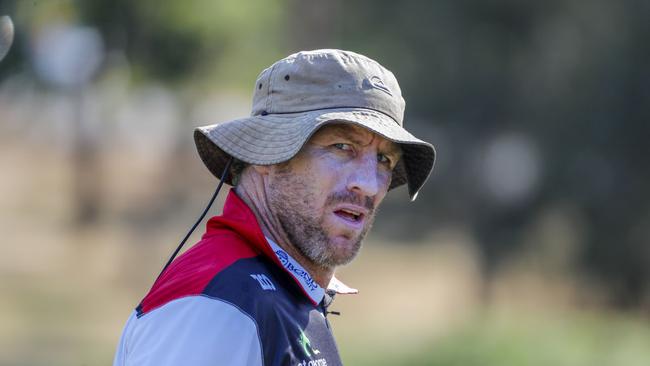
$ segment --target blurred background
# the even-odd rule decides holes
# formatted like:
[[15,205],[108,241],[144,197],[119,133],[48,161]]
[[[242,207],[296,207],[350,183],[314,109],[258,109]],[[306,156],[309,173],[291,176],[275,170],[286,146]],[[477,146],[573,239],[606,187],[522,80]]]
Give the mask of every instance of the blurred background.
[[[0,0],[0,16],[11,16],[15,32],[12,47],[0,62],[0,291],[0,365],[110,365],[123,324],[150,286],[169,255],[204,207],[217,182],[197,158],[192,139],[192,128],[248,115],[253,85],[258,72],[276,60],[301,49],[346,48],[378,60],[397,75],[407,102],[406,125],[415,135],[435,144],[438,154],[437,166],[417,201],[410,203],[404,188],[390,193],[359,258],[338,276],[361,294],[338,298],[333,306],[343,315],[331,318],[344,362],[349,365],[650,365],[650,168],[650,2],[643,0],[550,0],[546,1],[490,0],[382,1],[238,0],[135,1],[117,0]],[[210,214],[219,214],[222,203],[216,203]]]

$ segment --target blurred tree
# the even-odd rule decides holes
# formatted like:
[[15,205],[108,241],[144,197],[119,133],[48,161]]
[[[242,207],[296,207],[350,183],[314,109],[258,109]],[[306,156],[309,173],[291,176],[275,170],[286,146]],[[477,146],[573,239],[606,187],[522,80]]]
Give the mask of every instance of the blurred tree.
[[183,2],[163,2],[146,0],[135,3],[123,0],[112,1],[97,0],[93,1],[77,1],[83,20],[97,26],[106,37],[109,48],[125,54],[135,70],[136,80],[147,79],[175,83],[179,82],[232,84],[239,87],[244,84],[247,91],[253,83],[243,83],[242,80],[251,80],[250,70],[260,69],[271,59],[281,54],[283,43],[278,30],[284,17],[282,0],[269,1],[259,0],[242,2],[232,1],[191,0]]
[[[639,305],[650,290],[650,233],[647,229],[650,207],[650,180],[647,159],[650,149],[645,140],[650,134],[650,75],[647,66],[650,61],[650,3],[636,0],[618,2],[594,1],[588,3],[573,1],[526,2],[505,0],[474,1],[464,0],[427,2],[415,1],[366,1],[352,2],[334,16],[340,21],[339,39],[341,47],[354,49],[380,59],[396,72],[408,101],[407,124],[428,136],[439,147],[438,167],[414,208],[390,199],[389,205],[402,207],[403,217],[391,217],[384,234],[401,237],[406,231],[395,231],[396,220],[411,233],[424,232],[429,228],[456,222],[471,222],[484,250],[487,274],[525,241],[525,229],[544,207],[560,201],[577,206],[585,219],[588,234],[582,249],[582,263],[593,275],[612,289],[614,303],[624,306]],[[493,138],[511,130],[529,137],[540,149],[543,163],[542,180],[534,194],[520,203],[503,206],[485,196],[484,183],[476,171],[477,158]],[[409,229],[419,223],[420,230]]]

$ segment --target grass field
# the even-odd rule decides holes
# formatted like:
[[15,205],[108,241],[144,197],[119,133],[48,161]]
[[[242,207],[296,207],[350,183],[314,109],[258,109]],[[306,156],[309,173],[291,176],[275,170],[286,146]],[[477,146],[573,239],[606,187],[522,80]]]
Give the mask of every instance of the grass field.
[[343,354],[349,365],[389,365],[492,366],[544,366],[549,365],[572,366],[611,365],[644,366],[650,361],[650,332],[647,324],[637,319],[593,314],[568,314],[552,316],[537,316],[533,314],[514,314],[504,319],[486,314],[479,319],[469,321],[467,325],[450,330],[448,334],[436,337],[425,334],[418,334],[403,340],[405,344],[396,343],[384,344],[357,344],[353,341],[341,345]]

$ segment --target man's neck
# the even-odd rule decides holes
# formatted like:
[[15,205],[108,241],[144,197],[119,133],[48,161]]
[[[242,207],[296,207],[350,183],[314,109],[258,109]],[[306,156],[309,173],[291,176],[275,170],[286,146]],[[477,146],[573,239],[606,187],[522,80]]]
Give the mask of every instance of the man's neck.
[[257,180],[258,177],[248,177],[245,182],[242,182],[234,189],[237,194],[248,206],[253,212],[264,235],[272,240],[284,250],[302,266],[322,288],[327,289],[329,283],[334,275],[334,268],[324,268],[318,265],[305,256],[292,244],[277,217],[272,212],[263,188],[262,182]]

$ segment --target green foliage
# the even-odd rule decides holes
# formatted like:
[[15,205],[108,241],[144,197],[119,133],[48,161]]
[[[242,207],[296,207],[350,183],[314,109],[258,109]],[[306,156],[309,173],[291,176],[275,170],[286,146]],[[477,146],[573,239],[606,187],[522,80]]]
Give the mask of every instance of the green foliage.
[[106,38],[110,49],[123,50],[134,68],[138,79],[152,79],[161,81],[199,83],[238,84],[251,79],[250,70],[259,69],[277,55],[279,27],[283,19],[282,1],[210,1],[206,0],[170,1],[163,2],[150,0],[132,2],[124,0],[110,1],[78,1],[83,21],[98,26]]

